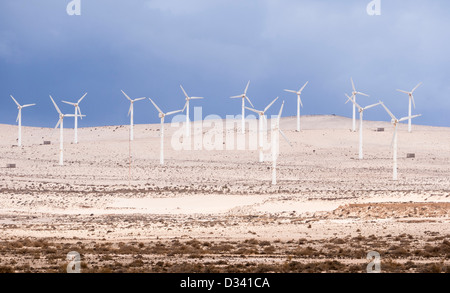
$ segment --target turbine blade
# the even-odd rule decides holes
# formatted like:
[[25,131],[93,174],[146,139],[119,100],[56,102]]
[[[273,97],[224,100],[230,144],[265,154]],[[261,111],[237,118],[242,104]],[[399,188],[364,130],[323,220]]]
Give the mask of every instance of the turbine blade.
[[346,97],[347,96],[349,100],[346,101],[348,102],[350,100],[356,107],[360,110],[363,108],[353,100],[355,99],[350,98],[346,93]]
[[20,114],[21,114],[19,110],[16,120],[16,124],[19,120]]
[[421,82],[410,92],[413,93],[414,93],[416,89],[422,85],[422,82]]
[[408,117],[406,117],[399,119],[399,122],[402,122],[407,120],[416,118],[422,116],[420,113],[419,115],[415,115]]
[[246,98],[247,100],[254,109],[254,106],[251,101],[247,96],[245,96],[245,100]]
[[283,102],[280,109],[278,117],[278,122],[280,118],[281,117],[284,105],[284,100]]
[[198,99],[204,99],[204,97],[191,97],[189,98],[193,100]]
[[143,98],[138,98],[134,100],[134,102],[146,99],[145,97],[141,97]]
[[62,113],[53,99],[51,95],[50,96],[50,97],[57,111],[61,116],[62,114]]
[[78,115],[82,120],[82,117],[85,115],[82,115],[80,107],[78,105],[77,110],[79,115]]
[[150,97],[149,99],[154,106],[157,110],[159,113],[164,114],[162,111]]
[[409,94],[411,93],[403,90],[401,90],[397,89],[397,91],[407,94]]
[[184,110],[178,110],[176,111],[168,112],[168,113],[164,115],[167,116],[182,112]]
[[252,108],[247,107],[243,107],[246,109],[256,113],[261,114],[262,112]]
[[122,92],[129,101],[132,101],[132,99],[122,90],[121,89]]
[[396,118],[389,109],[385,106],[383,102],[380,101],[381,104],[389,115],[390,115],[392,119],[397,120]]
[[357,92],[357,94],[369,97],[370,96],[366,94],[361,92]]
[[130,106],[128,114],[129,117],[133,108],[133,103],[131,103]]
[[65,103],[73,106],[77,106],[76,105],[75,103],[68,102],[66,101],[62,101],[62,103]]
[[353,92],[356,92],[356,89],[352,78],[351,77],[352,89],[353,87]]
[[264,110],[263,113],[267,112],[268,109],[277,101],[279,97],[275,98]]
[[349,94],[345,94],[348,99],[347,100],[345,103],[346,104],[353,99],[347,95]]
[[308,80],[303,87],[299,90],[300,94],[302,92],[309,82]]
[[286,90],[286,88],[284,91],[297,94],[297,91],[290,90]]
[[58,127],[61,123],[62,119],[61,117],[55,127],[55,129],[58,128]]
[[368,106],[363,109],[364,110],[366,110],[377,106],[381,104],[381,102],[379,102],[379,103],[371,105]]
[[14,101],[19,108],[21,106],[15,99],[11,94],[10,96]]
[[235,96],[229,97],[232,99],[243,98],[243,96],[241,95],[239,96]]
[[300,102],[300,106],[303,107],[303,105],[300,95],[298,95],[298,98]]
[[244,94],[245,96],[247,92],[249,87],[250,81],[248,81],[247,85],[244,92]]
[[22,107],[22,108],[31,107],[31,106],[35,106],[37,104],[28,104],[23,106]]
[[181,84],[180,86],[183,92],[186,97],[186,99],[189,99],[189,97],[186,92],[182,86]]
[[282,135],[284,139],[288,142],[288,143],[292,148],[292,145],[288,138],[287,137],[280,128],[279,130],[280,134]]
[[416,107],[414,97],[415,96],[411,95],[412,102],[415,110]]
[[85,97],[87,94],[86,92],[78,101],[78,104],[81,103],[81,102]]

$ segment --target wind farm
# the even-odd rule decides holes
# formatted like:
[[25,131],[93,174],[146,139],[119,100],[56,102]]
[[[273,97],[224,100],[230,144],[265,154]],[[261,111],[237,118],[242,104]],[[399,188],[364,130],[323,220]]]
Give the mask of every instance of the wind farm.
[[[153,98],[148,98],[153,108],[146,117],[158,116],[160,123],[126,125],[77,128],[82,139],[78,143],[64,144],[65,138],[72,136],[76,128],[64,128],[64,117],[85,117],[75,106],[75,114],[64,114],[51,96],[51,100],[59,119],[59,164],[56,164],[54,148],[42,144],[42,139],[50,139],[55,131],[50,128],[26,127],[27,143],[21,150],[13,147],[17,125],[0,125],[0,164],[16,163],[16,169],[5,169],[0,186],[3,191],[0,197],[2,219],[6,223],[1,230],[5,238],[29,245],[24,239],[45,239],[50,247],[67,244],[75,239],[91,252],[87,257],[85,271],[101,272],[91,263],[95,262],[113,271],[136,272],[177,272],[175,268],[189,272],[199,272],[215,259],[209,268],[225,272],[233,271],[252,272],[270,264],[272,271],[282,271],[287,251],[300,263],[306,262],[318,272],[334,271],[316,256],[321,253],[337,262],[342,272],[352,272],[362,263],[357,253],[362,248],[349,245],[358,239],[360,245],[373,245],[373,234],[383,239],[376,248],[386,254],[401,236],[411,246],[395,259],[403,262],[416,253],[427,250],[424,246],[429,232],[444,238],[449,216],[449,165],[450,151],[448,147],[450,132],[447,128],[416,125],[410,134],[406,122],[421,116],[415,115],[397,119],[382,101],[365,107],[354,101],[355,94],[346,97],[360,112],[359,146],[354,145],[359,135],[348,129],[354,118],[332,115],[302,115],[302,132],[298,132],[298,116],[283,116],[287,104],[293,105],[292,100],[280,102],[278,97],[269,102],[263,110],[244,108],[259,115],[259,128],[246,128],[246,136],[258,139],[257,149],[211,150],[175,150],[173,138],[177,133],[188,138],[183,123],[173,124],[166,117],[184,116],[188,101],[193,99],[182,89],[187,101],[183,109],[164,112]],[[226,125],[226,120],[214,120],[215,127],[206,126],[199,132],[188,133],[193,140],[201,136],[217,137],[225,134],[216,125]],[[390,120],[375,121],[363,119],[363,112],[386,111]],[[115,266],[108,265],[106,254],[91,243],[100,243],[117,254]],[[30,266],[33,271],[61,271],[49,262],[41,261]],[[135,254],[124,252],[124,242],[131,251],[141,251],[143,265],[136,268],[132,262]],[[423,271],[434,261],[423,253],[423,262],[415,263],[413,270]],[[17,260],[16,271],[20,271],[25,260],[13,249],[5,254]],[[241,117],[237,116],[233,133],[241,136]],[[158,261],[165,258],[164,265],[150,266],[145,264]],[[344,255],[331,247],[337,244],[348,253]],[[131,103],[129,113],[133,117],[133,101],[124,93]],[[130,142],[132,130],[138,138]],[[252,264],[248,266],[239,265],[250,260]],[[410,153],[416,154],[412,160],[406,156]],[[14,195],[21,191],[20,202]],[[279,107],[277,114],[270,111]],[[364,130],[364,156],[362,151]]]
[[[254,262],[248,269],[261,267],[270,263],[275,271],[286,260],[283,251],[295,251],[292,241],[302,239],[316,251],[321,250],[332,258],[339,258],[328,246],[335,242],[352,243],[354,238],[362,239],[360,243],[372,240],[371,234],[386,240],[387,244],[376,246],[382,252],[396,244],[395,237],[405,234],[403,239],[426,240],[426,230],[444,236],[448,218],[448,181],[450,170],[446,162],[450,156],[446,143],[449,137],[448,129],[416,125],[414,133],[408,134],[406,124],[399,123],[398,181],[392,181],[392,150],[389,146],[393,133],[390,121],[365,121],[365,161],[358,160],[354,143],[357,135],[347,130],[352,118],[334,116],[305,116],[302,137],[296,131],[296,117],[281,117],[278,124],[291,143],[292,147],[281,138],[277,159],[255,164],[255,151],[173,151],[170,146],[165,149],[165,165],[160,165],[160,141],[162,136],[160,124],[135,125],[136,136],[147,138],[133,141],[131,179],[128,175],[128,126],[110,126],[79,129],[82,140],[77,144],[64,145],[64,166],[55,165],[55,157],[48,147],[42,145],[42,137],[50,137],[53,130],[45,128],[25,129],[33,134],[23,152],[10,147],[15,139],[16,127],[0,125],[1,165],[15,161],[17,169],[4,169],[1,184],[3,190],[1,198],[4,239],[45,239],[50,247],[74,240],[83,243],[87,249],[92,241],[110,244],[110,251],[118,251],[118,242],[142,244],[144,248],[162,244],[171,249],[174,240],[186,246],[194,240],[216,247],[218,254],[205,249],[202,260],[184,252],[174,256],[142,253],[144,263],[164,258],[164,266],[140,267],[128,266],[134,254],[120,253],[115,259],[125,271],[167,269],[185,261],[185,271],[194,270],[189,264],[197,261],[202,268],[213,257],[222,263],[241,263],[240,254],[245,253],[245,260]],[[99,249],[85,259],[88,271],[95,271],[94,262],[107,266]],[[355,251],[359,249],[340,243],[342,248],[352,252],[340,259],[355,265],[360,263]],[[294,257],[297,261],[320,265],[321,261],[305,252]],[[57,270],[44,260],[30,265],[34,270]],[[237,246],[255,242],[255,252],[245,252]],[[422,252],[421,241],[410,241],[411,248]],[[258,244],[270,243],[273,255],[261,254],[266,247]],[[164,136],[170,138],[176,130],[168,124]],[[20,195],[20,203],[13,195],[19,191],[29,191]],[[406,153],[416,153],[416,159],[406,159]],[[70,139],[72,133],[65,128],[63,135]],[[386,132],[376,132],[377,127],[386,127]],[[23,265],[17,251],[18,267]],[[421,262],[416,264],[419,268],[426,264]],[[344,272],[351,266],[342,266]],[[113,271],[120,269],[111,265]],[[33,220],[33,215],[42,221]]]

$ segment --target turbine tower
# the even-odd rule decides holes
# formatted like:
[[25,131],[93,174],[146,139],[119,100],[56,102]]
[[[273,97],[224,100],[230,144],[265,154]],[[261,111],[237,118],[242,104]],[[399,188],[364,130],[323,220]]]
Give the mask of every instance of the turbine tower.
[[281,131],[280,126],[280,120],[282,113],[284,105],[284,101],[283,101],[279,114],[276,120],[276,123],[274,128],[272,128],[272,138],[271,136],[272,144],[272,185],[276,185],[277,183],[276,173],[277,159],[279,155],[279,135],[280,133],[292,148],[292,146],[290,142],[284,133]]
[[363,108],[358,104],[350,97],[346,94],[347,98],[358,108],[360,116],[360,127],[359,131],[360,135],[359,140],[359,159],[361,160],[364,158],[363,153],[363,115],[364,111],[379,105],[382,103],[380,102]]
[[245,107],[245,108],[258,114],[259,114],[259,162],[264,162],[263,145],[263,136],[265,132],[263,128],[264,128],[263,122],[265,121],[265,114],[268,110],[278,99],[278,97],[277,96],[263,111],[259,111],[251,108]]
[[[356,102],[356,97],[357,95],[361,95],[369,97],[370,96],[366,94],[358,91],[356,89],[352,77],[351,80],[353,92],[352,90],[352,100]],[[355,104],[353,104],[353,108],[352,125],[352,131],[355,132],[356,132],[356,108]],[[345,103],[348,103],[348,99],[347,102]]]
[[161,139],[160,158],[160,164],[163,165],[164,165],[164,121],[166,116],[172,115],[178,113],[183,112],[183,110],[174,111],[166,113],[162,112],[161,110],[154,102],[150,97],[149,99],[159,113],[159,117],[161,120],[161,128],[160,133]]
[[381,104],[389,115],[390,115],[392,119],[391,122],[392,123],[394,127],[394,131],[393,138],[391,145],[393,148],[393,179],[395,182],[398,178],[397,171],[397,138],[398,134],[397,133],[397,129],[398,123],[408,120],[416,118],[421,116],[422,115],[417,115],[405,117],[406,118],[397,119],[385,105],[380,101]]
[[250,82],[249,80],[243,94],[236,96],[230,97],[233,99],[241,98],[242,100],[242,134],[245,134],[245,100],[247,100],[253,108],[254,106],[250,100],[247,95],[247,92]]
[[28,107],[35,106],[36,104],[21,105],[16,101],[12,95],[10,95],[10,96],[16,104],[18,109],[18,115],[16,121],[17,123],[18,121],[18,146],[21,147],[22,145],[22,129],[21,131],[22,125],[22,109]]
[[63,160],[63,150],[64,152],[63,143],[63,119],[66,117],[73,117],[76,115],[68,114],[62,114],[62,113],[53,99],[51,95],[50,97],[59,115],[59,120],[55,127],[55,129],[59,127],[57,126],[60,126],[60,148],[59,165],[63,166],[64,165]]
[[189,137],[190,135],[190,127],[189,112],[189,108],[190,100],[203,99],[205,98],[201,97],[190,97],[186,92],[182,86],[181,84],[180,86],[186,98],[186,103],[182,111],[183,111],[186,109],[187,109],[186,116],[186,137]]
[[287,92],[295,93],[297,96],[297,132],[300,132],[301,130],[300,117],[300,107],[304,107],[303,106],[301,99],[301,96],[302,92],[308,83],[307,81],[304,86],[298,91],[290,90],[284,90]]
[[133,141],[134,139],[134,103],[138,101],[143,100],[146,98],[144,97],[132,100],[122,89],[122,92],[125,96],[130,102],[130,106],[128,114],[129,117],[130,115],[130,140]]
[[75,128],[74,137],[74,144],[78,144],[78,118],[79,116],[82,120],[82,116],[81,111],[79,105],[83,99],[84,99],[87,94],[86,92],[77,102],[78,103],[73,103],[65,101],[61,101],[64,103],[71,105],[75,107],[74,128]]
[[[408,116],[411,117],[412,113],[412,109],[411,104],[413,104],[415,110],[415,108],[416,108],[413,94],[418,87],[422,85],[422,82],[421,82],[410,92],[409,92],[402,90],[397,90],[397,91],[408,94],[409,98],[409,107]],[[408,119],[408,132],[410,133],[412,132],[412,128],[411,119]]]

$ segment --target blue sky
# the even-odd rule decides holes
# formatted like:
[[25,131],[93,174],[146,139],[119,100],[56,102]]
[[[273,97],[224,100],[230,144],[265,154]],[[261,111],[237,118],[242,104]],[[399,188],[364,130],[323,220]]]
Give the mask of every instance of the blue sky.
[[[206,97],[204,101],[194,101],[191,106],[203,106],[203,115],[236,115],[240,113],[240,102],[228,97],[242,93],[247,81],[251,80],[248,94],[256,108],[263,108],[277,96],[286,101],[284,116],[294,116],[296,112],[295,97],[282,89],[297,89],[308,80],[308,85],[303,94],[303,114],[333,114],[351,117],[351,107],[343,94],[351,92],[350,76],[354,78],[357,88],[371,96],[358,98],[362,106],[382,101],[399,117],[407,116],[408,97],[395,89],[411,90],[419,81],[424,83],[415,94],[417,109],[412,113],[424,115],[416,123],[425,125],[450,126],[450,32],[450,1],[382,0],[381,16],[368,16],[365,9],[370,0],[327,1],[271,0],[81,0],[81,16],[68,16],[65,10],[69,0],[1,0],[0,5],[0,123],[14,124],[17,112],[10,93],[22,103],[38,103],[36,107],[23,110],[23,124],[31,126],[55,127],[58,117],[48,95],[53,95],[63,112],[72,113],[73,107],[59,103],[63,100],[74,101],[88,92],[80,108],[87,117],[80,123],[80,127],[129,124],[127,115],[129,103],[119,90],[123,89],[131,98],[150,97],[165,111],[180,109],[184,106],[184,97],[178,85],[183,85],[190,95]],[[156,111],[148,100],[135,105],[135,123],[159,123]],[[390,120],[381,107],[365,113],[365,120]],[[279,101],[269,115],[277,113]],[[65,126],[74,127],[70,120]]]

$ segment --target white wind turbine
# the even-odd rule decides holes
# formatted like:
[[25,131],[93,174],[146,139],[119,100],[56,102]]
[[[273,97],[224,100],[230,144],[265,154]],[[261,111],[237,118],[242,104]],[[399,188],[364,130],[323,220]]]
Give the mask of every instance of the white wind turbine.
[[10,95],[10,96],[16,104],[18,109],[18,115],[16,121],[17,123],[18,121],[18,146],[21,147],[22,145],[22,133],[21,129],[22,125],[22,119],[21,117],[22,109],[28,107],[35,106],[36,104],[21,105],[16,101],[12,95]]
[[284,105],[284,101],[283,101],[279,114],[277,118],[276,123],[274,128],[272,128],[272,138],[271,136],[272,146],[272,185],[276,185],[277,183],[276,174],[276,170],[277,160],[279,153],[279,134],[281,134],[291,147],[293,147],[292,146],[290,142],[284,133],[281,131],[280,126],[280,120],[282,113]]
[[[413,104],[415,110],[415,107],[416,109],[415,102],[413,94],[418,87],[422,85],[422,82],[421,82],[410,92],[409,92],[402,90],[397,90],[397,91],[408,94],[409,98],[409,110],[408,112],[409,118],[412,114],[411,104]],[[410,132],[411,134],[412,130],[411,119],[408,119],[408,132]]]
[[192,97],[188,96],[188,95],[182,86],[181,84],[180,87],[182,90],[186,98],[186,103],[182,111],[187,110],[186,115],[186,136],[189,137],[190,135],[190,127],[189,112],[189,108],[190,100],[203,99],[205,98],[201,97]]
[[[358,91],[356,89],[352,78],[351,77],[352,89],[353,89],[352,94],[352,100],[356,102],[356,97],[357,95],[361,95],[369,97],[370,96],[366,94]],[[356,107],[354,103],[353,105],[352,130],[354,133],[356,130]],[[347,102],[345,103],[348,103],[348,99]]]
[[60,127],[60,154],[59,163],[62,167],[63,163],[63,149],[64,151],[63,144],[63,119],[66,117],[73,117],[76,115],[70,114],[62,114],[62,113],[55,102],[51,96],[50,97],[56,109],[59,114],[59,120],[55,127],[55,130],[59,125]]
[[83,99],[84,99],[87,94],[86,92],[77,102],[78,103],[73,103],[65,101],[61,101],[64,103],[71,105],[75,107],[74,128],[75,128],[74,141],[75,144],[78,144],[78,118],[79,116],[82,120],[83,115],[82,117],[81,111],[79,105]]
[[393,148],[393,180],[397,180],[398,176],[397,175],[397,129],[398,123],[411,119],[413,119],[421,116],[422,115],[417,115],[405,117],[406,118],[397,119],[391,112],[384,104],[384,103],[380,102],[383,107],[385,108],[386,112],[390,115],[392,119],[391,122],[394,126],[394,130],[393,139],[391,144]]
[[250,100],[247,95],[247,91],[250,83],[250,81],[248,82],[243,94],[236,96],[230,97],[233,99],[241,98],[242,100],[242,134],[245,134],[245,100],[247,100],[253,108],[254,106]]
[[150,97],[149,99],[159,113],[159,117],[161,120],[161,128],[160,133],[161,139],[160,158],[160,164],[163,165],[164,165],[164,121],[166,116],[172,115],[178,113],[183,112],[183,110],[174,111],[166,113],[162,112],[161,110],[154,102]]
[[365,108],[362,107],[358,104],[350,97],[346,94],[347,97],[349,101],[350,101],[358,108],[360,115],[360,127],[359,131],[360,135],[359,140],[359,159],[362,160],[363,158],[363,115],[364,111],[379,105],[381,104],[381,102],[369,106],[363,107]]
[[135,102],[146,99],[144,97],[132,100],[122,89],[122,92],[125,96],[130,102],[130,106],[128,114],[130,117],[130,140],[133,141],[134,139],[134,102]]
[[307,81],[304,86],[298,91],[290,90],[284,90],[287,92],[295,93],[297,96],[297,132],[300,132],[301,130],[300,117],[300,107],[304,107],[303,106],[301,99],[301,96],[302,92],[308,83]]
[[258,114],[259,114],[259,150],[260,148],[259,155],[259,162],[263,162],[264,160],[263,147],[263,136],[265,132],[263,123],[265,120],[265,114],[268,110],[278,99],[278,97],[277,97],[262,111],[261,111],[247,107],[245,107],[245,108]]

